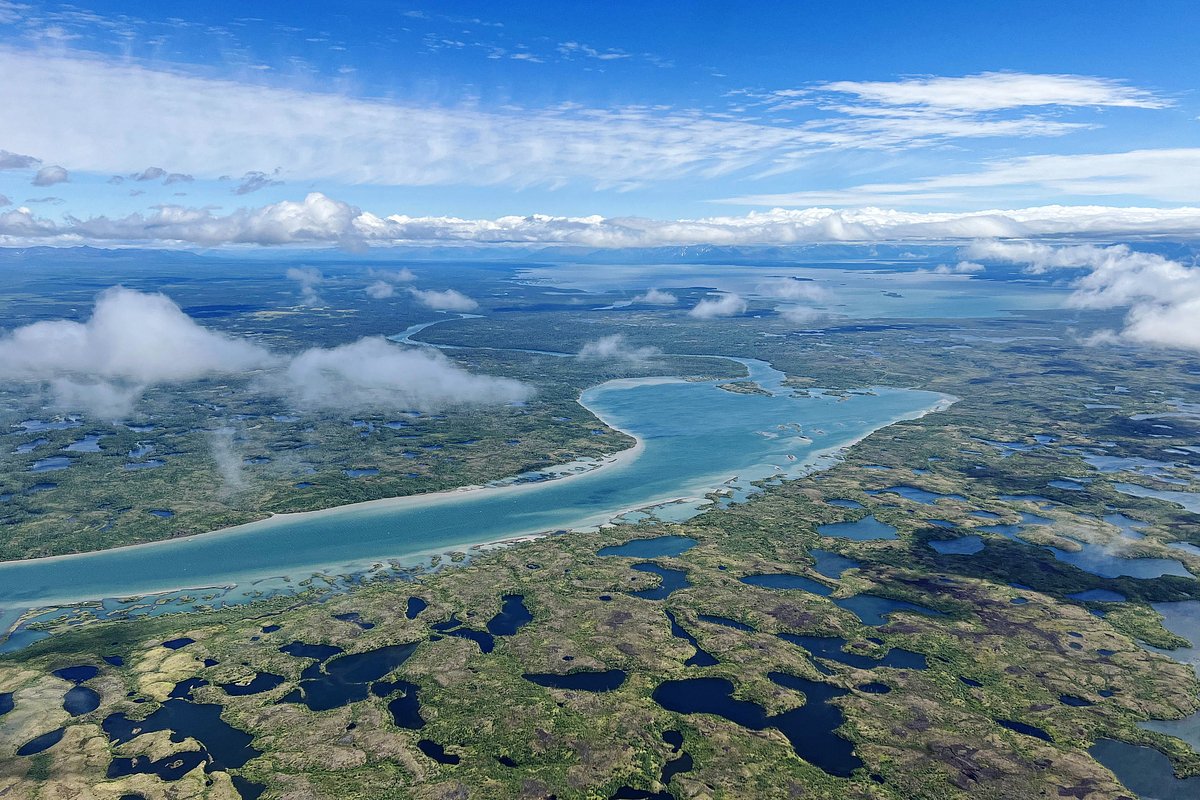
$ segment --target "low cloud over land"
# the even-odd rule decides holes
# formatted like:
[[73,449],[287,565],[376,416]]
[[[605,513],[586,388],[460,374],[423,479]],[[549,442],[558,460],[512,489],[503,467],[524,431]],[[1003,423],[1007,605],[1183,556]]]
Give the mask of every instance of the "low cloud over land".
[[580,350],[578,357],[583,360],[618,360],[639,363],[661,354],[660,349],[653,347],[638,347],[629,343],[623,334],[612,334],[587,343]]
[[644,293],[636,296],[632,298],[632,303],[652,305],[675,305],[678,301],[678,297],[672,293],[654,288],[650,288]]
[[337,347],[308,349],[296,355],[282,354],[199,325],[167,296],[114,287],[100,294],[90,318],[85,321],[53,320],[22,326],[0,339],[0,379],[42,384],[59,408],[115,419],[128,414],[146,389],[161,384],[180,384],[210,376],[255,377],[246,390],[283,398],[298,409],[356,412],[367,410],[429,410],[451,406],[514,402],[528,398],[533,389],[515,380],[472,374],[432,349],[407,349],[375,336]]
[[439,352],[428,348],[404,349],[380,337],[372,337],[339,347],[309,349],[293,359],[284,373],[284,390],[298,408],[306,410],[334,410],[411,409],[425,411],[459,405],[504,404],[527,399],[533,391],[527,385],[511,379],[475,375],[456,365]]
[[440,291],[434,290],[421,290],[410,287],[409,292],[419,303],[433,310],[460,312],[470,312],[478,309],[478,303],[473,299],[454,289],[448,289]]
[[91,317],[83,323],[66,320],[44,321],[21,327],[0,340],[0,375],[6,379],[49,382],[61,404],[109,413],[129,405],[148,385],[191,381],[208,375],[241,374],[272,365],[277,359],[261,347],[200,326],[164,295],[143,293],[116,286],[100,294]]
[[1200,269],[1151,253],[1138,252],[1124,245],[1104,246],[1089,245],[1053,246],[1032,242],[1009,242],[986,241],[975,243],[964,250],[970,259],[1025,265],[1032,273],[1056,270],[1087,270],[1086,274],[1073,281],[1074,291],[1067,301],[1071,307],[1089,309],[1129,308],[1124,327],[1119,331],[1101,332],[1096,341],[1117,340],[1200,351]]
[[748,307],[747,302],[737,294],[727,293],[714,298],[701,300],[688,312],[690,316],[701,319],[708,319],[740,315],[746,311]]

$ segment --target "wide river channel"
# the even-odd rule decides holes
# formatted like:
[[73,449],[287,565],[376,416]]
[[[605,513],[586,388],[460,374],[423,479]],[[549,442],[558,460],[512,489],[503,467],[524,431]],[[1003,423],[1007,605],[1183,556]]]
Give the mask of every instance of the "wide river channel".
[[415,565],[435,554],[534,533],[592,527],[625,512],[683,498],[696,499],[725,486],[736,497],[744,496],[753,480],[795,477],[828,464],[842,449],[884,426],[946,406],[952,398],[929,392],[884,387],[840,397],[819,393],[799,394],[781,384],[785,376],[764,362],[745,360],[750,378],[770,394],[740,394],[718,388],[719,381],[660,379],[614,381],[586,390],[580,401],[606,423],[639,438],[639,449],[599,468],[559,478],[354,505],[310,514],[286,515],[202,535],[78,555],[0,563],[0,635],[33,608],[207,587],[223,587],[225,602],[289,589],[313,574],[360,574],[379,562]]

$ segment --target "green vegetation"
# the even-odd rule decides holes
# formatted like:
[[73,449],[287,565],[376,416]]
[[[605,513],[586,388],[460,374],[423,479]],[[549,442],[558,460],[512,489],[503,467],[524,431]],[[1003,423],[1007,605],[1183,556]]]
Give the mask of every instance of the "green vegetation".
[[[110,713],[151,714],[180,680],[203,678],[196,701],[222,704],[224,720],[251,734],[262,755],[232,773],[268,786],[265,797],[608,798],[622,785],[652,790],[672,753],[661,732],[678,730],[695,765],[667,787],[679,798],[1117,798],[1129,794],[1085,750],[1100,735],[1153,745],[1169,755],[1181,774],[1200,774],[1200,758],[1181,741],[1137,727],[1142,719],[1184,717],[1200,705],[1192,670],[1145,648],[1182,646],[1149,603],[1200,598],[1200,582],[1186,577],[1103,578],[1069,565],[1038,544],[1122,546],[1126,555],[1171,557],[1200,572],[1200,558],[1167,545],[1200,540],[1196,517],[1171,504],[1122,494],[1115,483],[1146,481],[1133,464],[1098,473],[1083,458],[1098,452],[1158,460],[1164,451],[1195,445],[1200,425],[1174,414],[1176,398],[1195,393],[1194,363],[1172,354],[1076,346],[1067,326],[1085,333],[1103,318],[1057,319],[1051,316],[847,326],[818,336],[797,334],[774,318],[696,322],[675,311],[586,314],[564,307],[450,322],[422,332],[425,341],[571,352],[600,335],[623,333],[632,344],[670,352],[763,358],[789,374],[791,386],[851,392],[889,384],[937,390],[960,398],[946,411],[885,428],[852,448],[836,466],[678,525],[642,523],[536,540],[450,563],[411,582],[373,583],[318,603],[314,592],[233,609],[76,626],[0,660],[0,692],[15,692],[16,709],[0,723],[0,790],[15,798],[74,796],[111,800],[133,790],[151,797],[231,797],[227,773],[193,773],[170,785],[146,775],[110,780],[103,775],[112,755],[170,754],[190,747],[152,734],[113,748],[98,726]],[[245,506],[219,504],[200,458],[171,459],[134,490],[132,476],[100,477],[120,465],[50,473],[60,485],[40,515],[11,517],[5,553],[61,552],[79,546],[200,530],[211,521],[478,482],[627,445],[573,402],[580,389],[610,377],[654,374],[743,374],[727,361],[670,356],[639,363],[589,362],[507,351],[471,350],[471,368],[534,381],[540,392],[529,407],[416,419],[399,431],[377,426],[364,437],[344,419],[305,421],[311,432],[265,422],[240,428],[247,453],[271,453],[271,464],[250,467]],[[847,688],[840,731],[866,765],[849,779],[834,778],[799,757],[776,730],[751,731],[719,717],[668,713],[651,698],[661,681],[701,675],[730,679],[737,696],[777,713],[804,705],[805,697],[766,678],[776,670]],[[279,701],[295,688],[309,662],[278,650],[291,641],[332,644],[354,653],[407,641],[421,644],[392,677],[417,684],[424,729],[395,727],[384,698],[372,697],[326,712]],[[687,534],[699,543],[678,557],[651,560],[686,572],[691,585],[660,602],[630,596],[659,578],[629,569],[634,560],[595,555],[601,545],[666,533]],[[857,668],[813,659],[775,633],[843,636],[855,651],[877,655],[897,646],[924,654],[929,669]],[[67,522],[101,499],[119,508],[123,490],[148,509],[170,496],[178,516],[161,527],[113,528],[109,540]],[[503,594],[521,594],[534,620],[484,654],[474,642],[430,629],[453,615],[478,631],[499,611]],[[101,665],[99,710],[68,720],[60,705],[66,685],[48,672],[80,662]],[[623,669],[629,678],[613,692],[566,691],[535,686],[522,673]],[[883,627],[868,627],[833,601],[865,593],[913,602],[943,612],[939,617],[898,611]],[[293,476],[270,474],[282,459],[270,443],[290,438],[317,468],[311,496],[292,491]],[[897,528],[898,538],[863,541],[822,538],[816,526],[868,515]],[[750,587],[738,578],[764,572],[800,573],[834,589],[832,596]],[[812,571],[812,548],[833,550],[859,563],[835,581]],[[37,760],[13,756],[19,744],[66,722],[65,740]],[[217,685],[247,680],[259,671],[283,676],[284,683],[264,694],[231,696]],[[986,547],[974,555],[939,555],[928,542],[979,533]],[[695,648],[671,633],[665,609],[719,662],[715,667],[685,667]],[[180,454],[201,451],[195,420],[162,421],[176,435]],[[1052,519],[1009,538],[982,529],[1021,521],[1022,512]],[[1066,595],[1097,588],[1121,593],[1128,604],[1075,602]],[[1116,510],[1137,522],[1144,537],[1128,542],[1104,517]],[[419,738],[438,742],[461,761],[440,765],[417,748]],[[996,719],[1020,721],[1048,732],[1052,743],[1002,728]],[[886,490],[901,485],[946,495],[927,505]],[[1180,489],[1198,490],[1195,470],[1167,468]],[[341,480],[341,467],[378,466],[380,476]],[[432,442],[439,458],[401,459],[405,450]],[[706,622],[699,615],[723,616],[754,627],[752,632]],[[415,620],[404,614],[410,595],[430,604]],[[160,644],[182,635],[197,641],[177,651]],[[856,689],[869,680],[888,684],[886,695]],[[350,612],[375,625],[368,629],[334,616]],[[832,506],[833,499],[858,501],[863,510]],[[423,476],[406,484],[394,475],[412,470]],[[121,656],[124,666],[106,665],[100,656]],[[219,397],[220,387],[187,387]],[[1093,703],[1068,706],[1062,694]]]

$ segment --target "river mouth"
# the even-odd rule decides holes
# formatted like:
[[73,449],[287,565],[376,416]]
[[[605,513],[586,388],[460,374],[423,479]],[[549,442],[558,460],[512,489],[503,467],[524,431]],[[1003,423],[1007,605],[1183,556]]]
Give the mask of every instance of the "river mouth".
[[[178,611],[201,605],[223,605],[305,590],[318,575],[323,587],[354,582],[348,576],[403,574],[428,567],[433,555],[550,531],[592,529],[632,511],[670,503],[670,518],[676,520],[700,513],[712,504],[710,493],[719,492],[718,504],[741,502],[761,489],[756,484],[796,478],[835,463],[839,452],[880,428],[946,407],[953,399],[933,392],[879,387],[846,396],[810,390],[797,394],[783,384],[786,376],[762,361],[744,360],[750,377],[765,392],[745,395],[718,388],[719,381],[686,381],[675,378],[612,381],[585,391],[579,401],[607,424],[636,438],[639,444],[598,468],[544,481],[517,483],[375,502],[277,518],[197,536],[85,554],[0,564],[0,621],[6,629],[34,610],[79,603],[100,603],[89,612],[98,617]],[[147,595],[175,592],[183,602],[145,600]],[[13,637],[2,650],[22,645],[21,637]]]

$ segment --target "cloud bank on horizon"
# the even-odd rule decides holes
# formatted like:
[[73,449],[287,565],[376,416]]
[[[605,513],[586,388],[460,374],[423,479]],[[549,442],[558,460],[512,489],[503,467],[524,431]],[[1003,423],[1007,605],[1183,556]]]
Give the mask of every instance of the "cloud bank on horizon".
[[742,215],[663,220],[634,217],[559,217],[539,214],[482,219],[443,217],[380,216],[314,191],[302,201],[288,200],[220,215],[210,209],[168,205],[122,217],[69,218],[60,222],[38,215],[25,206],[0,211],[0,245],[138,244],[164,246],[293,245],[359,247],[445,243],[467,245],[562,245],[603,248],[709,245],[734,246],[911,240],[1021,239],[1045,236],[1139,237],[1154,236],[1200,237],[1200,207],[1156,208],[1064,205],[962,212],[918,212],[870,207],[852,209],[818,208],[757,210]]

